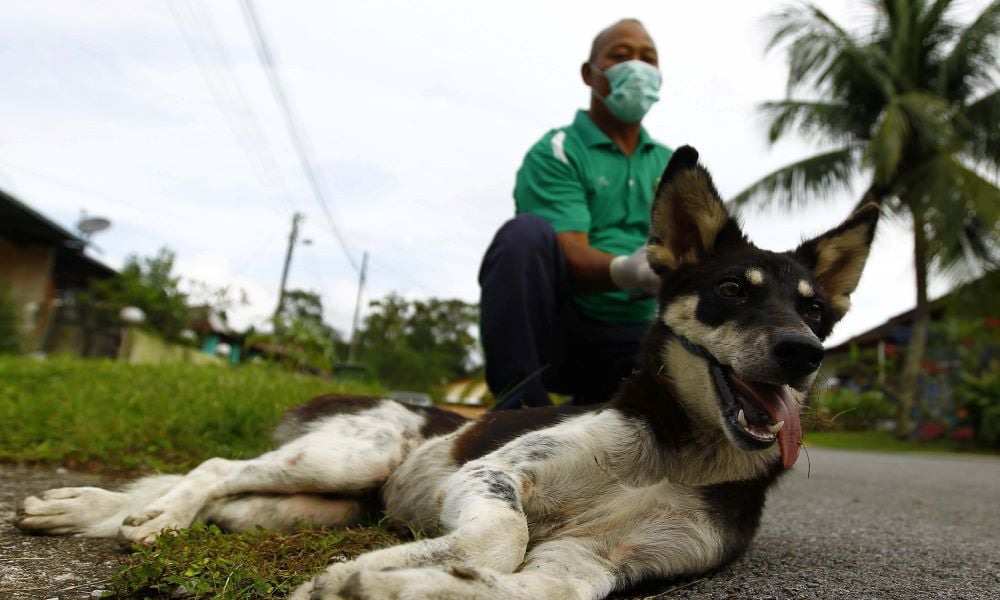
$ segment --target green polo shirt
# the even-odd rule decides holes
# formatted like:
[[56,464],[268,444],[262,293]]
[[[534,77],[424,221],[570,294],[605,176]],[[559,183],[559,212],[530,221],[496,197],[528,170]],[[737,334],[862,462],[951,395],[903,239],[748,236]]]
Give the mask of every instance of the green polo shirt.
[[[651,208],[656,186],[672,152],[668,147],[650,138],[645,129],[641,130],[639,144],[631,157],[626,157],[614,142],[597,127],[584,110],[578,110],[572,124],[549,132],[529,150],[517,175],[514,195],[517,214],[530,213],[545,218],[557,232],[580,232],[588,234],[590,245],[602,251],[617,255],[631,254],[647,241]],[[574,301],[584,315],[596,320],[609,323],[638,323],[651,319],[655,313],[655,299],[633,300],[631,291],[614,291],[597,293],[575,292]]]

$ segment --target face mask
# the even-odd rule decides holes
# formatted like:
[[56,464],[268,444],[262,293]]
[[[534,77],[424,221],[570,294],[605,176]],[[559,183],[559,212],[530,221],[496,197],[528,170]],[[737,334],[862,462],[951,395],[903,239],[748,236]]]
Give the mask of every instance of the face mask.
[[[612,91],[603,98],[593,91],[615,117],[624,122],[632,123],[640,121],[659,98],[658,91],[661,84],[660,73],[657,68],[641,60],[630,60],[612,66],[603,71]],[[602,72],[596,65],[590,65],[598,73]]]

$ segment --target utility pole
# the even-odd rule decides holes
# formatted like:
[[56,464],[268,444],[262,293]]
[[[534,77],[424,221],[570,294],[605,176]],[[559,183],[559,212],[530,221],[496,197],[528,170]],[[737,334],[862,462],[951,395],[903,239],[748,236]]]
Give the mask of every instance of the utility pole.
[[368,262],[368,253],[364,252],[360,273],[357,297],[353,319],[351,339],[347,362],[349,364],[355,364],[358,342],[358,331],[360,311],[360,305],[362,296],[362,292],[366,279],[366,274]]
[[275,329],[279,328],[277,319],[283,308],[287,280],[289,269],[294,247],[298,238],[299,226],[304,217],[302,213],[296,212],[292,218],[292,226],[282,272],[277,305],[274,315],[275,319]]

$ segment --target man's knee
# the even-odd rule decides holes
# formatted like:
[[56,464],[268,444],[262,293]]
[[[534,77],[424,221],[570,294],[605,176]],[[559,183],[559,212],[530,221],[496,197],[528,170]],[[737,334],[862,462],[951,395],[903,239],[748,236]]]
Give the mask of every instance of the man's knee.
[[556,235],[550,223],[541,217],[533,214],[521,214],[506,222],[498,231],[494,239],[491,250],[499,250],[526,255],[537,255],[538,253],[549,252],[557,248]]

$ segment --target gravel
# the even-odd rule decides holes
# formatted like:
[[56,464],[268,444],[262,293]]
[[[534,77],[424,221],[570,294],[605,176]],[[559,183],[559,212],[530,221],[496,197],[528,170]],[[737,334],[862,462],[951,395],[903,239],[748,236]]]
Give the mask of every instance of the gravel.
[[[691,581],[649,587],[628,597],[650,599],[681,598],[704,599],[739,598],[771,599],[802,598],[997,598],[1000,584],[1000,458],[944,455],[883,454],[812,449],[810,476],[805,455],[771,495],[758,537],[748,555],[720,572]],[[117,566],[119,553],[115,541],[26,536],[10,527],[17,498],[49,488],[71,485],[117,485],[116,481],[79,473],[0,466],[0,599],[89,598],[108,587],[108,579]]]

